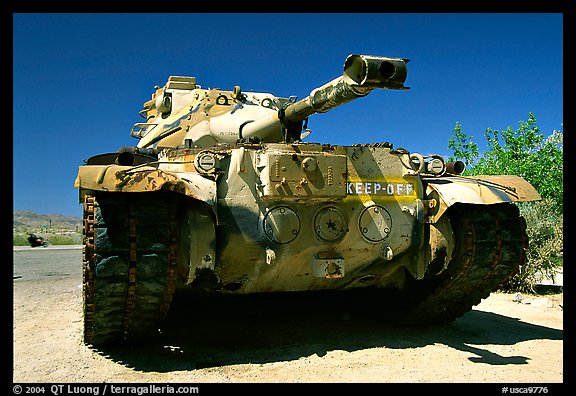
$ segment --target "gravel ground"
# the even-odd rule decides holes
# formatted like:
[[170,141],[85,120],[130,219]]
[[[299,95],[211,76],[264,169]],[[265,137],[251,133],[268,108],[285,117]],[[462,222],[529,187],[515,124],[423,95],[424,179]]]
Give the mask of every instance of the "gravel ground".
[[144,345],[133,345],[97,350],[82,344],[81,253],[79,249],[46,249],[32,252],[14,251],[13,326],[13,383],[169,383],[413,383],[507,383],[538,384],[563,382],[563,294],[538,296],[495,293],[449,326],[414,328],[400,328],[380,321],[353,320],[345,315],[336,316],[326,315],[317,306],[303,312],[270,312],[258,315],[244,315],[221,306],[203,310],[195,308],[196,300],[176,299],[163,333],[159,338]]

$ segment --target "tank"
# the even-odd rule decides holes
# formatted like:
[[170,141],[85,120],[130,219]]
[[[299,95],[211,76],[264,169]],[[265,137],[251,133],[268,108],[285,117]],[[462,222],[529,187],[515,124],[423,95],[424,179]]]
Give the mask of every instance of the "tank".
[[302,99],[278,97],[270,93],[244,92],[238,85],[229,90],[203,88],[191,76],[170,76],[164,86],[156,88],[140,112],[143,122],[136,123],[130,133],[138,144],[88,158],[79,168],[75,183],[83,209],[84,232],[83,275],[84,343],[94,345],[138,339],[155,334],[168,314],[173,299],[180,294],[205,296],[238,295],[274,296],[290,294],[312,298],[323,293],[342,296],[361,290],[370,300],[339,299],[352,305],[348,308],[398,304],[398,315],[386,318],[387,322],[412,325],[451,322],[496,290],[525,263],[528,240],[525,223],[515,202],[542,199],[526,180],[512,175],[464,177],[462,161],[448,162],[440,155],[411,152],[387,142],[341,145],[307,142],[309,118],[381,89],[405,90],[408,59],[352,54],[345,59],[342,75],[315,89]]

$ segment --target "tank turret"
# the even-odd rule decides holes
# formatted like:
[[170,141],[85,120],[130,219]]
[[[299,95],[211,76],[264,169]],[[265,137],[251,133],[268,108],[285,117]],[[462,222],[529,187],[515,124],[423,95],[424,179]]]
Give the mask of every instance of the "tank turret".
[[403,90],[408,88],[403,85],[407,75],[407,59],[360,55],[350,55],[345,59],[343,75],[315,89],[306,97],[298,101],[292,98],[281,98],[270,94],[256,93],[243,93],[238,85],[231,91],[216,89],[204,89],[196,83],[195,77],[171,76],[165,86],[161,88],[157,87],[152,99],[146,102],[140,114],[146,118],[148,122],[135,124],[131,134],[140,140],[138,148],[171,147],[209,147],[223,143],[233,144],[239,141],[273,142],[301,141],[302,126],[309,116],[315,113],[323,113],[352,100],[366,96],[373,90],[378,88]]

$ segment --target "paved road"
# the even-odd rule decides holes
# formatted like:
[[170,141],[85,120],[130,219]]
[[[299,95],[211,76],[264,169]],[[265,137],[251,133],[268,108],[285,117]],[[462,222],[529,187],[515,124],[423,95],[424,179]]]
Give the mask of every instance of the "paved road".
[[36,280],[48,277],[80,277],[82,270],[82,246],[73,245],[69,246],[58,246],[38,247],[34,248],[18,246],[14,247],[13,258],[13,278],[24,280]]

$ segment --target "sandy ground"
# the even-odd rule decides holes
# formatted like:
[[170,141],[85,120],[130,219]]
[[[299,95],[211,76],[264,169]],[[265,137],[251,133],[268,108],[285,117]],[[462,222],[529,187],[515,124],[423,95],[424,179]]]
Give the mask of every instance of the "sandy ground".
[[313,307],[301,313],[290,311],[245,315],[215,306],[216,312],[196,309],[194,300],[176,299],[163,334],[145,345],[133,345],[96,350],[82,344],[82,305],[80,271],[48,271],[37,276],[18,276],[15,263],[13,314],[13,383],[90,383],[99,382],[126,383],[266,383],[348,383],[352,382],[385,383],[562,383],[564,378],[563,357],[563,294],[535,296],[495,293],[449,326],[414,328],[401,328],[378,321],[364,319],[354,320],[345,315],[324,315],[321,307]]

